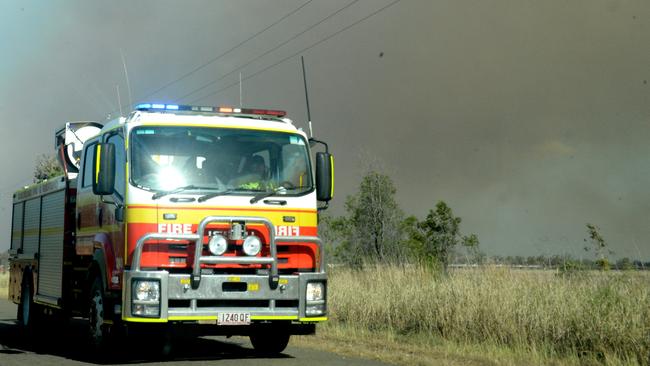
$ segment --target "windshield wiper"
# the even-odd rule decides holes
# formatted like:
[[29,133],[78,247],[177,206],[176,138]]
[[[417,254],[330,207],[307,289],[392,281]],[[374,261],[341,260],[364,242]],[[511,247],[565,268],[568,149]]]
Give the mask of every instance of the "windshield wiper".
[[260,191],[258,190],[254,190],[243,188],[231,188],[233,189],[222,190],[224,191],[219,191],[208,194],[205,195],[198,198],[198,202],[204,202],[212,198],[223,195],[227,195],[234,192],[253,191]]
[[192,185],[187,185],[185,186],[176,188],[171,190],[163,191],[159,191],[155,193],[152,197],[152,200],[155,200],[167,195],[179,193],[187,190],[196,189],[213,189],[215,188],[208,187],[204,187]]
[[271,191],[264,192],[257,195],[252,198],[251,197],[250,203],[253,204],[265,198],[275,195],[279,193],[286,193],[286,191],[291,191],[295,190],[302,189],[302,187],[287,188],[282,186],[276,188]]

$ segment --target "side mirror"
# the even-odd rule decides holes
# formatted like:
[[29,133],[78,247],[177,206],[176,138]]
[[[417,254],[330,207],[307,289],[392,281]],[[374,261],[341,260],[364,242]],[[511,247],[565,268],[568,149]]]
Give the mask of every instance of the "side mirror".
[[333,198],[334,192],[334,156],[325,152],[318,152],[316,155],[316,182],[317,200],[327,202]]
[[111,143],[102,143],[95,146],[95,150],[93,166],[93,183],[92,187],[94,195],[110,195],[114,193],[115,171],[115,145]]

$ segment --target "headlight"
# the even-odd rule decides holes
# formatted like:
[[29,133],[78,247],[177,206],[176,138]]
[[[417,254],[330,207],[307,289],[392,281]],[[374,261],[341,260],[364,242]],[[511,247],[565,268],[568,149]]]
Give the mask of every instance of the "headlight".
[[143,317],[156,317],[156,318],[160,316],[160,306],[158,305],[149,305],[137,304],[133,304],[132,311],[133,315]]
[[306,297],[306,302],[320,301],[324,301],[325,290],[323,282],[307,282]]
[[310,317],[321,316],[326,314],[326,310],[325,293],[326,287],[325,282],[308,282],[306,290],[306,296],[305,316]]
[[134,280],[133,291],[134,299],[138,301],[155,302],[160,302],[160,281],[142,280]]
[[305,313],[307,317],[312,317],[316,316],[325,315],[325,304],[317,304],[315,305],[307,305],[305,309]]
[[223,236],[218,234],[211,236],[209,243],[209,249],[212,254],[217,256],[221,255],[225,253],[228,247],[227,239]]
[[255,256],[260,252],[261,248],[261,241],[257,236],[251,235],[245,238],[243,245],[243,249],[244,253],[250,256]]
[[131,307],[133,316],[148,317],[160,317],[160,309],[161,293],[160,282],[157,280],[143,280],[134,280],[132,284],[132,302]]

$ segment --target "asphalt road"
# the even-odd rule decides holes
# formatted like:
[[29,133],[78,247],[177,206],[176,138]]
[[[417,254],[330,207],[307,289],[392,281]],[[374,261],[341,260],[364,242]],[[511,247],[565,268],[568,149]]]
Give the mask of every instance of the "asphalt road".
[[98,356],[90,353],[83,343],[83,321],[74,320],[64,325],[50,322],[37,335],[27,336],[22,334],[16,326],[16,305],[5,300],[0,300],[0,366],[25,365],[171,365],[261,365],[269,366],[278,365],[290,366],[295,365],[346,365],[379,366],[384,364],[374,361],[345,357],[330,353],[289,346],[282,355],[272,358],[265,358],[255,355],[250,344],[246,338],[237,337],[228,339],[224,337],[181,338],[173,340],[171,352],[164,357],[158,346],[142,346],[133,340],[128,344],[118,347],[107,355]]

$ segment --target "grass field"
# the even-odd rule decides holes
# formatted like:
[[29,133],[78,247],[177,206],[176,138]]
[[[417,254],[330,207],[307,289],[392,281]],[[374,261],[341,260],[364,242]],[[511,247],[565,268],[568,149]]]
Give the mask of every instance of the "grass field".
[[[422,267],[368,266],[362,271],[336,267],[329,274],[329,301],[330,321],[320,326],[316,337],[295,337],[293,343],[347,354],[364,356],[404,365],[431,365],[436,364],[459,365],[543,364],[575,365],[588,364],[629,365],[649,364],[650,349],[650,274],[643,272],[580,272],[564,275],[549,271],[519,270],[502,268],[465,269],[452,271],[446,276]],[[7,298],[8,274],[0,274],[0,298]]]
[[321,328],[321,339],[355,339],[387,354],[387,361],[406,364],[415,363],[427,364],[425,357],[415,362],[411,355],[428,351],[451,358],[451,364],[555,363],[562,364],[647,364],[650,350],[650,275],[642,272],[579,272],[564,276],[551,271],[533,271],[493,268],[456,270],[445,276],[421,267],[371,266],[362,271],[340,268],[331,271],[329,288],[330,324]]

